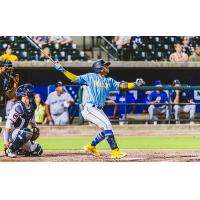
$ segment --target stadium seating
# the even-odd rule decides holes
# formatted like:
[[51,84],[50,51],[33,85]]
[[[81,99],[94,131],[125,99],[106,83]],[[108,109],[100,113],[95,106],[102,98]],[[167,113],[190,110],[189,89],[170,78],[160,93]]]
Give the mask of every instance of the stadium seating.
[[[0,54],[1,56],[4,52],[7,45],[11,45],[12,48],[14,53],[18,57],[20,61],[24,61],[39,60],[40,56],[40,51],[39,51],[24,38],[26,37],[14,36],[1,36],[0,39]],[[71,45],[72,44],[66,45],[61,45],[57,44],[59,45],[46,45],[50,48],[52,55],[52,57],[56,60],[66,61],[69,60],[82,60],[80,61],[86,60],[86,57],[84,53],[78,49],[77,49],[75,44]]]
[[[143,44],[137,44],[139,45],[133,44],[132,43],[132,47],[130,49],[130,60],[137,61],[169,61],[169,55],[175,51],[174,45],[177,43],[182,43],[182,37],[174,36],[146,36],[145,35]],[[190,37],[190,46],[194,47],[200,45],[200,37],[198,36],[194,37]],[[123,60],[123,58],[119,60]]]
[[[174,52],[174,44],[178,43],[182,43],[182,37],[174,36],[143,36],[143,43],[136,45],[137,44],[124,45],[120,51],[118,52],[119,56],[119,60],[125,60],[130,61],[128,60],[139,61],[169,61],[170,54]],[[25,37],[15,36],[0,36],[0,55],[2,55],[5,49],[8,44],[12,46],[14,53],[18,56],[19,60],[23,61],[40,60],[40,52],[36,48],[26,41]],[[72,60],[73,61],[78,60],[83,61],[87,60],[86,56],[84,52],[77,49],[76,44],[67,44],[63,45],[55,44],[49,44],[47,45],[50,49],[51,53],[54,60],[68,61]],[[200,36],[195,36],[190,38],[190,46],[195,47],[200,45]]]

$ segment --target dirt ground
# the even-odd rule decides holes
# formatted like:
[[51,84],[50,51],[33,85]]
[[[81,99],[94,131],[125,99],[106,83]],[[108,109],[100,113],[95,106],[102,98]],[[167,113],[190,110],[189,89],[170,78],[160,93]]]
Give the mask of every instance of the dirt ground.
[[101,151],[101,156],[98,158],[88,154],[81,150],[68,150],[58,151],[53,150],[55,151],[45,151],[43,155],[40,157],[25,157],[9,158],[5,156],[1,151],[0,156],[0,162],[199,162],[200,160],[200,150],[175,150],[177,151],[169,150],[126,150],[124,151],[128,153],[127,157],[120,159],[111,159],[109,153],[111,151]]
[[[106,150],[100,150],[101,156],[97,158],[89,154],[82,150],[45,150],[41,157],[26,157],[20,156],[16,158],[9,158],[5,156],[3,152],[0,152],[0,162],[200,162],[200,150],[123,150],[128,154],[127,157],[120,159],[110,159],[110,151]],[[153,130],[146,130],[139,131],[141,130],[135,130],[130,134],[115,134],[118,136],[149,136],[155,135],[170,136],[181,135],[186,136],[191,135],[195,136],[200,134],[200,132],[196,130],[189,131],[187,130]],[[60,138],[67,137],[65,138],[76,137],[89,137],[93,138],[94,134],[71,134],[67,133],[61,134],[53,133],[55,134],[43,133],[42,136],[43,138],[48,137],[46,138],[56,137]]]

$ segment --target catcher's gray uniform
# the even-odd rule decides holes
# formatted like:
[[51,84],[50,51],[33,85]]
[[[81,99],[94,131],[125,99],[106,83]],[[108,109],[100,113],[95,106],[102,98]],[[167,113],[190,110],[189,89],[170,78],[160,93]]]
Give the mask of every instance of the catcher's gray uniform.
[[[33,136],[33,132],[32,130],[27,128],[29,123],[33,126],[31,127],[37,127],[34,117],[34,107],[31,103],[29,108],[26,108],[22,101],[18,101],[12,108],[10,111],[9,115],[6,122],[5,128],[10,129],[11,138],[10,139],[11,143],[11,147],[14,141],[18,139],[23,140],[23,145],[16,149],[16,151],[23,151],[27,153],[29,153],[33,155],[41,155],[42,151],[42,150],[41,146],[34,141],[31,141]],[[21,142],[20,140],[19,143]]]

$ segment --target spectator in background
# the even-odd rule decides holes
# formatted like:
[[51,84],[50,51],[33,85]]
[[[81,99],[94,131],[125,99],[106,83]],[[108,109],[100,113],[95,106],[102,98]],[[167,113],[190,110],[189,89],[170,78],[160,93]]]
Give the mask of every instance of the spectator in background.
[[[166,118],[166,122],[169,118],[169,109],[167,105],[164,104],[168,104],[168,100],[167,93],[165,91],[161,90],[155,90],[157,91],[152,91],[149,96],[149,104],[151,104],[148,109],[149,114],[149,118],[151,125],[152,123],[157,124],[157,119],[154,115],[158,114],[160,113],[165,114]],[[154,83],[154,86],[159,87],[163,86],[160,80],[156,80]]]
[[[190,124],[194,124],[194,119],[196,107],[195,102],[194,104],[193,99],[191,93],[187,90],[172,90],[170,95],[171,97],[172,103],[176,105],[174,105],[175,116],[176,124],[180,124],[180,112],[190,113]],[[182,86],[179,80],[174,80],[173,82],[173,86],[178,87]],[[178,105],[180,103],[183,105]]]
[[46,103],[46,105],[47,117],[50,125],[65,125],[69,123],[69,116],[68,107],[72,104],[74,104],[74,101],[70,94],[64,91],[64,87],[61,81],[59,81],[56,85],[56,91],[53,92],[49,94],[45,103]]
[[131,39],[132,44],[134,45],[134,44],[138,45],[143,44],[144,40],[145,39],[141,36],[132,36]]
[[35,100],[36,107],[35,112],[35,120],[37,124],[46,124],[47,120],[46,115],[46,111],[45,104],[41,98],[40,94],[35,94],[34,100]]
[[195,63],[195,61],[199,62],[200,60],[200,48],[198,45],[195,49],[195,53],[189,57],[189,61],[194,61]]
[[47,36],[34,36],[33,39],[36,43],[37,44],[41,47],[44,45],[46,45],[50,43],[49,41],[49,37]]
[[146,97],[143,99],[142,103],[145,103],[145,105],[142,105],[142,111],[143,113],[147,113],[148,111],[148,109],[149,105],[148,105],[150,101],[150,95],[152,91],[146,91],[145,93]]
[[[40,61],[49,61],[48,57],[46,56],[41,52],[40,59]],[[45,53],[46,54],[50,56],[51,58],[51,52],[49,47],[45,47],[43,50]]]
[[173,45],[175,46],[175,51],[177,52],[172,53],[169,58],[170,61],[173,62],[187,62],[188,60],[188,55],[182,51],[182,47],[181,45],[177,43],[178,44]]
[[127,44],[131,44],[130,43],[131,36],[116,36],[114,40],[115,46],[116,44],[117,49],[122,49],[122,46]]
[[130,42],[131,36],[119,36],[115,37],[114,41],[114,45],[115,45],[118,51],[119,58],[123,60],[128,61],[130,60]]
[[125,113],[127,114],[134,113],[135,109],[135,105],[126,105],[126,103],[130,104],[131,103],[135,103],[136,101],[132,92],[131,94],[129,91],[125,92],[124,91],[120,91],[120,92],[121,93],[117,94],[115,102],[117,103],[115,104],[122,104],[120,105],[116,105],[114,111],[114,118],[118,112],[119,123],[122,124],[123,124],[123,120],[125,119]]
[[182,40],[182,49],[183,53],[185,53],[189,56],[191,56],[193,54],[194,50],[194,48],[190,46],[189,47],[190,39],[188,36],[184,36]]
[[0,60],[4,61],[8,60],[9,61],[18,61],[18,57],[14,54],[13,55],[12,49],[10,45],[9,44],[6,48],[5,52],[0,58]]
[[67,36],[51,36],[49,40],[49,43],[58,44],[64,45],[65,44],[71,44],[73,41],[71,37]]

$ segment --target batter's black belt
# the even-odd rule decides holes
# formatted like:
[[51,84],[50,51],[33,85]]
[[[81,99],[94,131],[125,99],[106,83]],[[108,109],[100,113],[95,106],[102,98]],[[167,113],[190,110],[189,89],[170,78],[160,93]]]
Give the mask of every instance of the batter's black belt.
[[102,106],[94,105],[93,103],[92,107],[94,107],[98,109],[102,109],[104,107]]
[[64,113],[61,113],[57,114],[51,114],[54,116],[59,116],[63,114]]

